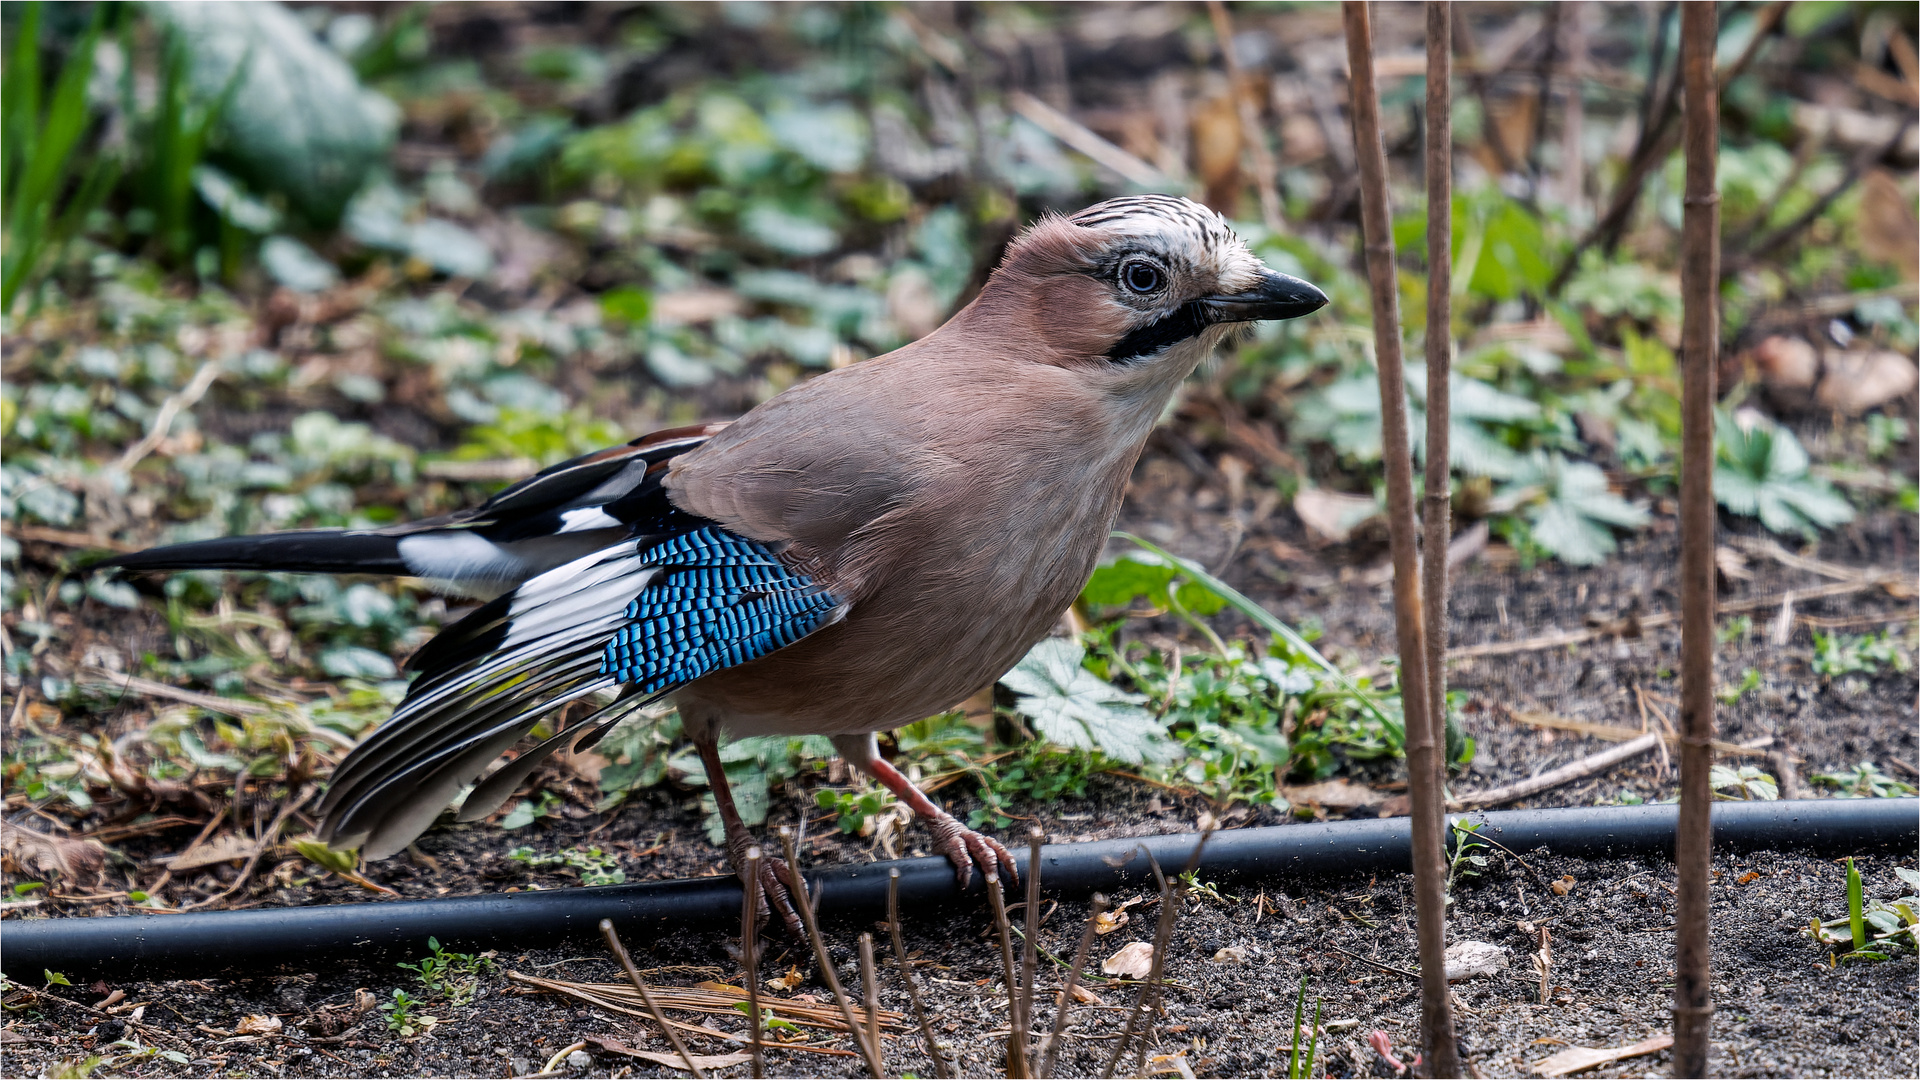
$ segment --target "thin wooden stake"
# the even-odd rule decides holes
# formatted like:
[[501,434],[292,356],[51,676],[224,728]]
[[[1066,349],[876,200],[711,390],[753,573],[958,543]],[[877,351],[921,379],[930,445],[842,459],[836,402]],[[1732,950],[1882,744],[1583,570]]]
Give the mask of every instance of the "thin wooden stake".
[[1108,902],[1104,895],[1095,892],[1092,898],[1092,905],[1061,996],[1051,1032],[1042,1050],[1042,1057],[1038,1075],[1043,1078],[1052,1077],[1059,1046],[1066,1027],[1068,1014],[1095,936],[1100,916],[1107,910]]
[[990,906],[1000,945],[1010,1021],[1008,1040],[1006,1046],[1006,1069],[1009,1080],[1027,1080],[1025,1047],[1019,1044],[1019,994],[1017,988],[1017,969],[1011,942],[1011,930],[998,873],[986,875],[985,882]]
[[1349,56],[1351,105],[1360,178],[1363,233],[1372,295],[1375,343],[1382,407],[1383,441],[1394,574],[1394,602],[1408,765],[1421,991],[1423,1046],[1430,1076],[1462,1076],[1445,979],[1445,910],[1442,808],[1434,724],[1430,719],[1426,637],[1417,553],[1412,470],[1384,146],[1380,134],[1378,97],[1373,65],[1370,14],[1366,0],[1345,0],[1342,6]]
[[859,959],[867,1017],[867,1035],[874,1049],[875,1055],[884,1069],[882,1049],[880,1011],[878,996],[878,981],[871,934],[863,932],[859,939]]
[[1427,67],[1425,170],[1426,174],[1428,286],[1425,338],[1427,390],[1423,561],[1423,579],[1429,719],[1438,753],[1434,788],[1437,796],[1444,799],[1446,776],[1446,690],[1445,657],[1447,645],[1448,563],[1451,523],[1450,453],[1452,148],[1451,109],[1451,2],[1431,0],[1426,5]]
[[1708,1075],[1712,1008],[1710,974],[1708,891],[1711,849],[1711,769],[1713,765],[1715,609],[1714,584],[1715,510],[1712,482],[1715,387],[1718,343],[1719,201],[1716,184],[1718,98],[1714,67],[1717,26],[1716,6],[1708,3],[1683,5],[1681,38],[1686,168],[1681,264],[1683,303],[1683,373],[1679,587],[1681,598],[1680,806],[1676,841],[1675,968],[1673,1073],[1677,1078]]
[[757,946],[757,934],[759,919],[759,872],[764,856],[761,848],[756,845],[748,848],[745,856],[741,938],[750,1016],[751,1075],[756,1080],[764,1078],[763,1037],[759,993],[759,958]]
[[878,1080],[884,1075],[876,1049],[871,1046],[833,967],[819,929],[813,903],[801,874],[793,832],[789,827],[778,829],[788,873],[788,886],[812,947],[818,967],[841,1010],[843,1017],[871,1075]]
[[898,970],[907,988],[912,1009],[921,1031],[927,1052],[937,1076],[946,1080],[954,1075],[940,1051],[917,985],[911,972],[901,929],[898,901],[898,888],[900,873],[897,868],[889,870],[888,905],[888,922]]
[[674,1051],[680,1055],[688,1071],[698,1080],[705,1080],[705,1074],[689,1052],[673,1024],[667,1019],[621,941],[610,919],[601,919],[599,928],[609,947],[623,968],[657,1024],[661,1027]]
[[1037,970],[1037,943],[1040,921],[1040,872],[1044,832],[1036,827],[1029,830],[1030,852],[1026,882],[1025,932],[1021,960],[1021,982],[1019,1012],[1019,1039],[1023,1053],[1031,1049],[1033,1025],[1034,984]]

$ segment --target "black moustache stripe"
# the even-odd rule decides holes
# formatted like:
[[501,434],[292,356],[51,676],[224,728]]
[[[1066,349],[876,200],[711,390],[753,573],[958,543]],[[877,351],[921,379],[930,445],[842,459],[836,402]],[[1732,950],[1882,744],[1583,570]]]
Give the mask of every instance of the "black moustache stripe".
[[1174,345],[1196,336],[1216,321],[1214,309],[1203,301],[1191,301],[1153,323],[1135,329],[1126,334],[1107,351],[1106,357],[1115,363],[1124,363],[1153,356]]

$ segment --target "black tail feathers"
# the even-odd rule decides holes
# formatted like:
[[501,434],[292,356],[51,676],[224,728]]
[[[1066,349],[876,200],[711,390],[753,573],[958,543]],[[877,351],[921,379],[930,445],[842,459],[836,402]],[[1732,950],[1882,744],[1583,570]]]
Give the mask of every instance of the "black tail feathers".
[[183,543],[115,557],[98,564],[100,568],[117,567],[128,572],[158,572],[197,569],[223,569],[323,573],[405,574],[409,572],[399,552],[399,537],[341,530],[307,530]]

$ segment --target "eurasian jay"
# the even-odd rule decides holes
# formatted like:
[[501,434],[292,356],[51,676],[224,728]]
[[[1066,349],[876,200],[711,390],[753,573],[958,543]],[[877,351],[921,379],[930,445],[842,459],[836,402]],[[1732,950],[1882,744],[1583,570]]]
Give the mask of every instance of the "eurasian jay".
[[[492,599],[441,632],[407,662],[418,675],[392,717],[353,750],[334,773],[321,805],[320,839],[379,860],[405,849],[469,783],[555,709],[585,700],[595,712],[516,756],[473,788],[457,815],[464,822],[488,816],[555,749],[583,749],[636,709],[665,697],[675,705],[704,765],[736,869],[750,844],[719,760],[719,737],[816,733],[923,817],[964,887],[975,864],[988,876],[1016,877],[1009,851],[938,808],[879,754],[875,735],[951,707],[1005,672],[1054,626],[1094,569],[1147,436],[1183,380],[1230,334],[1254,321],[1303,317],[1327,302],[1315,286],[1265,267],[1215,212],[1186,199],[1143,194],[1040,220],[1014,241],[976,299],[932,334],[895,352],[818,376],[725,423],[670,429],[554,466],[465,512],[380,530],[311,530],[179,544],[117,559],[128,570],[206,568],[413,575]],[[763,893],[793,922],[782,867],[762,861]]]

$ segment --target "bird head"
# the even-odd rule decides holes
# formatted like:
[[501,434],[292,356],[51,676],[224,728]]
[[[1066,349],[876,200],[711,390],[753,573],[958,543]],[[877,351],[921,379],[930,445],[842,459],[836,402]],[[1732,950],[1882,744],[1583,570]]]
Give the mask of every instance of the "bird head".
[[1149,194],[1112,199],[1068,217],[1046,216],[1017,238],[975,304],[976,314],[999,324],[996,329],[1038,346],[1026,351],[1034,360],[1073,369],[1118,396],[1159,403],[1227,337],[1257,321],[1296,318],[1318,310],[1328,299],[1316,286],[1266,267],[1215,211],[1185,198]]

